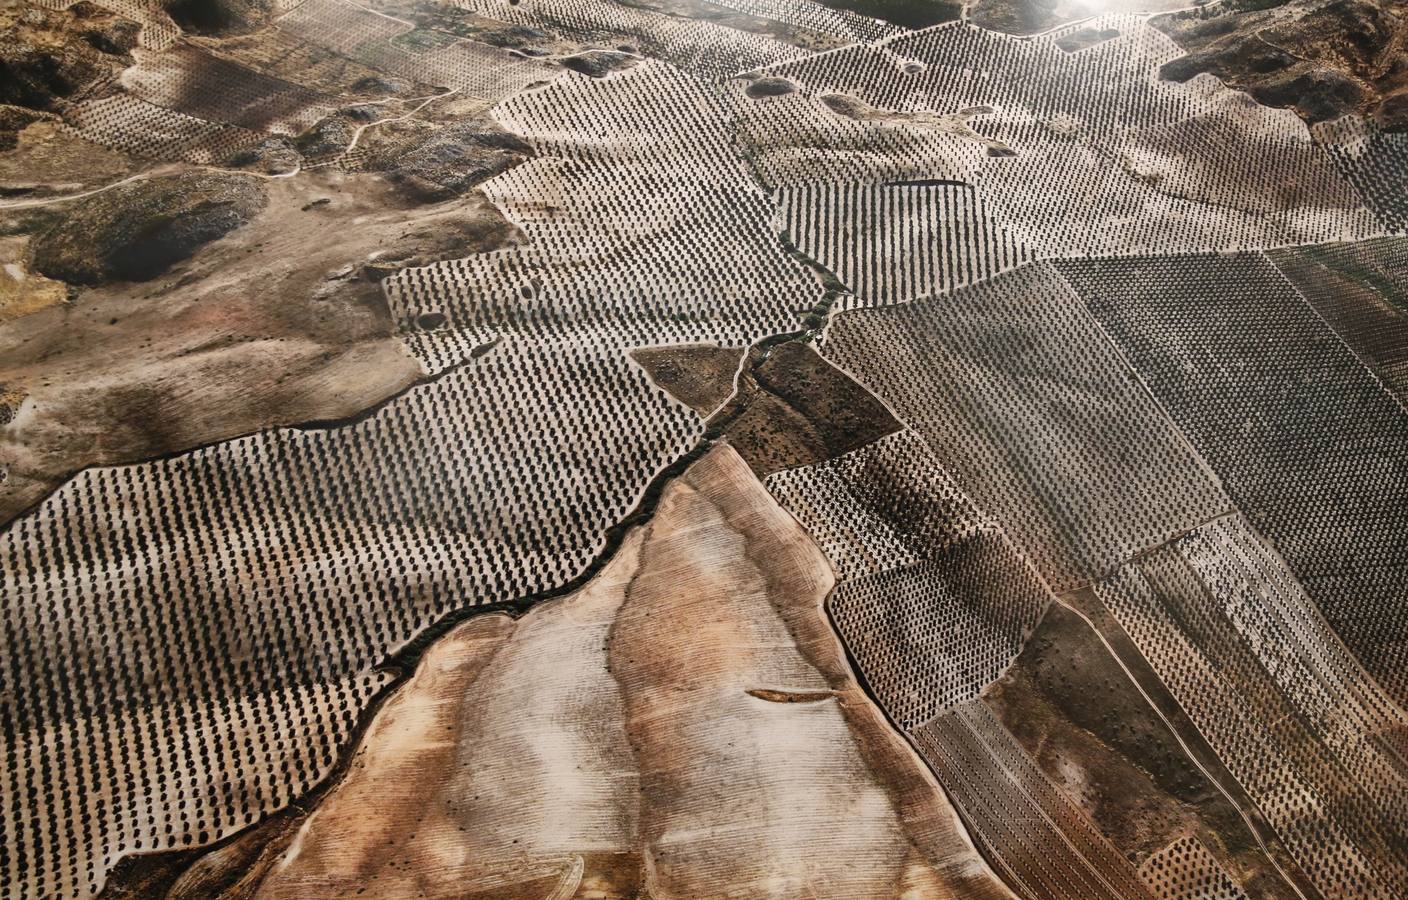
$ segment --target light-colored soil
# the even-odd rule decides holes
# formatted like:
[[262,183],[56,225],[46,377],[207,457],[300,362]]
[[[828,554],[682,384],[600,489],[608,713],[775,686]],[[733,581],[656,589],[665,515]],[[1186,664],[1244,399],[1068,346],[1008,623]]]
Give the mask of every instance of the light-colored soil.
[[379,177],[322,171],[291,179],[266,179],[269,205],[259,216],[153,281],[111,283],[0,325],[0,384],[27,397],[0,432],[0,523],[11,519],[79,468],[144,459],[274,426],[348,418],[409,386],[424,372],[396,338],[375,277],[391,266],[490,249],[512,239],[513,229],[492,209],[472,196],[437,206],[408,208]]
[[[414,676],[380,710],[341,783],[318,805],[291,840],[279,840],[249,869],[262,875],[239,892],[261,897],[392,896],[448,897],[843,896],[850,898],[1010,897],[977,856],[933,778],[858,687],[820,606],[834,579],[823,556],[794,520],[778,507],[734,450],[721,444],[666,489],[652,523],[633,532],[595,580],[569,596],[537,606],[518,621],[497,614],[473,619],[432,644]],[[208,865],[187,877],[210,877]]]

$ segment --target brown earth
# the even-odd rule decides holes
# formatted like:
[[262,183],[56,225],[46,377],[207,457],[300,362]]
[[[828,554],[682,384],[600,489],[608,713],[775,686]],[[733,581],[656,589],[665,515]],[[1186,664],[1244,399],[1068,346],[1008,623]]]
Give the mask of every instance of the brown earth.
[[[396,79],[300,43],[291,48],[266,22],[274,4],[262,0],[223,0],[214,4],[170,4],[170,12],[204,50],[348,101],[330,120],[345,141],[365,122],[360,145],[370,175],[306,169],[296,141],[277,135],[228,162],[249,174],[138,160],[78,138],[49,110],[112,91],[116,74],[132,63],[138,26],[87,2],[59,12],[21,4],[0,7],[0,387],[5,397],[0,433],[0,528],[80,468],[146,459],[272,427],[342,420],[362,413],[425,375],[396,337],[377,281],[400,268],[502,247],[517,240],[517,231],[473,187],[528,155],[527,146],[488,123],[486,102],[456,98],[431,101],[440,90]],[[305,154],[319,135],[302,139]]]
[[27,238],[23,236],[0,237],[0,326],[8,321],[66,301],[70,290],[66,285],[29,270],[27,263]]
[[[143,168],[144,164],[127,156],[84,140],[61,127],[56,117],[41,117],[9,133],[13,140],[8,147],[0,146],[0,231],[7,233],[38,231],[39,226],[25,224],[21,211],[32,215],[45,209],[37,206],[6,206],[6,203],[18,203],[69,195],[99,188],[119,181]],[[49,215],[50,222],[57,221],[57,215]],[[57,208],[49,207],[50,212],[57,212]]]
[[707,346],[659,347],[633,351],[632,355],[659,386],[710,420],[712,428],[729,442],[760,477],[780,470],[819,462],[852,450],[902,428],[887,408],[863,387],[818,354],[808,343],[792,340],[751,348],[740,370],[741,351]]
[[414,675],[381,707],[341,779],[310,811],[257,828],[188,868],[166,891],[149,890],[148,897],[317,897],[350,895],[494,898],[704,896],[982,898],[1011,896],[978,857],[931,774],[858,686],[821,607],[834,579],[817,546],[772,499],[736,452],[721,444],[666,487],[652,521],[632,532],[596,579],[568,596],[542,603],[517,620],[496,613],[472,619],[430,645]]
[[687,345],[644,348],[631,351],[631,356],[643,367],[658,386],[689,406],[702,417],[708,418],[732,395],[734,380],[745,352],[737,348],[723,348],[711,345]]
[[1038,764],[1091,818],[1106,837],[1137,866],[1174,841],[1189,834],[1198,838],[1237,880],[1255,890],[1255,896],[1294,896],[1293,890],[1280,879],[1233,806],[1201,772],[1088,625],[1079,616],[1058,604],[1051,606],[1010,670],[985,691],[983,698]]
[[1349,113],[1362,113],[1392,132],[1408,129],[1408,2],[1401,0],[1291,0],[1281,3],[1242,0],[1154,18],[1153,24],[1171,36],[1189,54],[1164,66],[1162,76],[1180,82],[1207,71],[1266,105],[1293,109],[1310,123],[1332,120]]
[[901,425],[884,405],[862,386],[815,352],[809,344],[790,340],[763,351],[754,349],[751,366],[739,381],[739,393],[718,416],[731,443],[760,477],[783,469],[812,464],[843,454],[901,429]]
[[492,249],[515,240],[517,231],[480,196],[432,206],[409,205],[379,177],[322,170],[295,178],[261,180],[269,205],[253,219],[147,282],[114,282],[84,290],[63,303],[22,301],[37,310],[0,324],[0,384],[26,397],[0,431],[0,524],[14,517],[79,468],[145,459],[279,425],[336,420],[356,415],[424,377],[421,367],[397,339],[377,280],[396,267]]
[[366,169],[379,172],[408,199],[418,202],[434,203],[463,195],[477,185],[518,164],[532,155],[532,149],[518,137],[504,131],[485,117],[477,117],[434,128],[420,123],[374,129],[367,146],[369,157],[365,164]]
[[379,100],[389,97],[425,97],[439,92],[435,87],[411,82],[381,72],[312,44],[297,40],[271,28],[250,34],[230,35],[187,35],[186,40],[217,57],[235,62],[254,70],[331,96],[347,99]]

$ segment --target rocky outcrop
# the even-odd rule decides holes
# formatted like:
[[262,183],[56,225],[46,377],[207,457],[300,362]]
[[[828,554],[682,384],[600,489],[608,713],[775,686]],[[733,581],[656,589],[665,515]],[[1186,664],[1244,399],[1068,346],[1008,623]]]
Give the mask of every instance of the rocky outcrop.
[[284,174],[298,170],[303,158],[291,139],[281,135],[277,135],[265,139],[249,147],[243,148],[230,156],[226,163],[230,166],[271,175]]
[[277,12],[275,3],[271,0],[166,0],[164,6],[171,19],[185,31],[201,34],[219,35],[245,33],[267,25]]
[[478,184],[514,166],[532,154],[532,149],[519,138],[480,120],[446,126],[376,158],[368,167],[379,171],[405,195],[418,202],[439,202],[462,195]]
[[113,280],[142,281],[154,278],[201,247],[250,221],[268,202],[261,181],[250,176],[190,172],[175,176],[147,178],[100,193],[79,202],[61,222],[34,240],[33,267],[46,276],[78,284],[97,284]]
[[12,3],[0,8],[0,102],[36,110],[55,110],[65,99],[89,90],[122,67],[126,53],[135,46],[139,26],[89,3],[81,2],[63,11],[47,10],[28,4]]
[[18,145],[18,135],[23,129],[37,121],[44,119],[46,114],[21,107],[9,105],[0,105],[0,152],[12,150]]
[[617,51],[601,50],[589,50],[561,58],[562,65],[569,69],[591,77],[602,78],[613,72],[628,68],[636,64],[640,59],[634,55]]
[[1164,66],[1162,76],[1182,82],[1200,73],[1209,72],[1266,105],[1293,109],[1310,123],[1335,119],[1352,112],[1368,115],[1388,130],[1408,130],[1408,4],[1398,0],[1292,0],[1278,3],[1231,2],[1158,17],[1153,23],[1172,37],[1188,54]]

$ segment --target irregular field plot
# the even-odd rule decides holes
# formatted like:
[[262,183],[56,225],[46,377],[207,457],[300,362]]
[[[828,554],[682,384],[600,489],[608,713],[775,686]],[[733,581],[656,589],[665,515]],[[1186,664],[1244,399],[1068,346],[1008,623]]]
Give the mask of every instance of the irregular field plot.
[[901,728],[911,728],[976,695],[1011,663],[1051,598],[1044,584],[1002,533],[948,480],[919,437],[910,432],[899,432],[832,460],[770,476],[767,486],[822,546],[843,578],[826,602],[831,617],[881,706]]
[[1095,590],[1227,767],[1256,802],[1301,867],[1326,896],[1400,896],[1408,873],[1403,847],[1408,830],[1408,784],[1401,757],[1408,725],[1402,712],[1348,654],[1286,569],[1239,514],[1217,520],[1129,564]]
[[[167,832],[131,813],[103,813],[92,831],[76,812],[18,791],[0,816],[4,844],[32,848],[34,882],[44,893],[77,883],[90,891],[101,874],[78,866],[133,850],[168,849],[218,837],[287,802],[319,780],[377,680],[371,668],[453,607],[534,595],[576,577],[604,547],[604,531],[633,508],[649,478],[696,441],[703,429],[694,413],[660,395],[622,351],[505,345],[474,365],[413,390],[358,424],[333,429],[272,431],[150,464],[85,471],[0,536],[0,590],[8,599],[0,625],[5,646],[15,648],[0,676],[0,691],[15,698],[1,755],[29,761],[49,732],[102,710],[105,730],[120,734],[145,727],[146,706],[161,697],[218,733],[237,700],[280,722],[311,722],[305,753],[323,746],[320,767],[269,779],[293,763],[281,732],[260,733],[246,756],[213,757],[199,741],[171,743],[148,777],[176,785],[213,777],[226,788],[183,798],[184,817]],[[66,749],[71,773],[114,772],[119,785],[141,778],[125,741],[82,733]],[[319,712],[326,694],[303,686],[349,682],[333,715]],[[82,548],[67,538],[86,534]]]
[[975,839],[980,841],[1005,875],[1032,897],[1084,897],[1111,900],[1152,896],[1134,869],[1037,766],[981,701],[973,699],[913,731],[917,746],[963,812]]
[[[1171,39],[1132,16],[1106,16],[1087,24],[1112,36],[1077,54],[1061,49],[1061,33],[1022,39],[955,23],[772,66],[763,73],[792,80],[797,92],[759,102],[739,98],[745,132],[754,146],[763,179],[777,186],[928,179],[959,179],[975,186],[992,223],[1021,245],[1051,255],[1159,253],[1366,238],[1382,232],[1385,220],[1366,209],[1369,178],[1346,175],[1339,150],[1313,139],[1297,116],[1286,110],[1267,111],[1205,77],[1180,85],[1157,78],[1158,67],[1182,54]],[[820,97],[843,94],[873,111],[866,121],[851,121],[823,107]],[[983,147],[1006,148],[991,155]]]
[[[707,341],[740,347],[769,334],[794,330],[823,292],[812,276],[785,252],[769,226],[773,211],[766,195],[751,180],[723,131],[728,113],[697,80],[658,63],[642,63],[605,81],[569,73],[545,89],[515,97],[494,110],[499,123],[528,140],[538,156],[485,183],[484,190],[527,236],[524,246],[403,271],[385,282],[393,314],[404,323],[412,347],[432,368],[447,365],[498,334],[512,331],[554,339],[567,335],[622,347]],[[448,328],[427,334],[415,324],[428,314],[445,316]]]

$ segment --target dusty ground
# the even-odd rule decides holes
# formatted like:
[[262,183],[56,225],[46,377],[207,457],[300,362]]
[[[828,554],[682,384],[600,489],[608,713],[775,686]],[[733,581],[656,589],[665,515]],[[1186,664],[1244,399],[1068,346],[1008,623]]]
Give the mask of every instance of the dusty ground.
[[[277,425],[344,419],[411,385],[423,370],[395,338],[376,277],[386,268],[489,249],[513,239],[514,230],[489,205],[471,198],[429,207],[408,204],[380,177],[322,170],[292,179],[264,179],[269,206],[254,219],[149,282],[113,282],[80,292],[69,302],[53,303],[53,286],[48,286],[50,305],[0,326],[0,385],[25,397],[0,431],[0,465],[9,473],[0,486],[0,523],[18,514],[78,468],[143,459]],[[42,305],[32,292],[15,304]]]
[[145,167],[140,161],[81,139],[61,128],[56,119],[44,118],[16,132],[14,146],[0,154],[0,222],[14,222],[19,210],[43,209],[35,206],[5,206],[7,202],[19,202],[65,196],[99,188],[122,179]]
[[1180,837],[1194,835],[1219,858],[1222,865],[1262,896],[1295,896],[1275,874],[1233,806],[1199,770],[1086,623],[1061,605],[1052,605],[1011,669],[985,692],[984,699],[1033,758],[1084,809],[1107,837],[1137,866]]
[[168,897],[323,897],[365,892],[386,896],[485,898],[798,895],[818,891],[853,898],[1010,897],[979,859],[931,775],[858,687],[821,607],[833,580],[824,556],[729,447],[719,445],[666,488],[652,522],[632,532],[597,578],[573,594],[535,607],[518,620],[487,614],[459,626],[430,647],[413,676],[378,712],[343,778],[308,815],[275,822],[195,863],[169,887]]
[[1300,0],[1260,2],[1242,1],[1156,18],[1154,24],[1175,39],[1189,54],[1166,65],[1162,75],[1180,81],[1207,71],[1266,105],[1291,108],[1310,122],[1332,120],[1351,112],[1363,113],[1391,131],[1408,130],[1408,5],[1400,0]]

